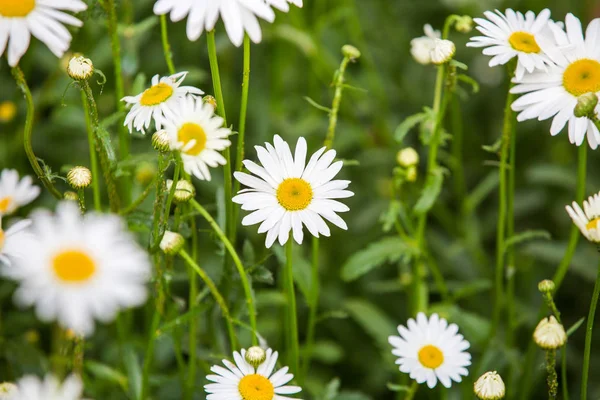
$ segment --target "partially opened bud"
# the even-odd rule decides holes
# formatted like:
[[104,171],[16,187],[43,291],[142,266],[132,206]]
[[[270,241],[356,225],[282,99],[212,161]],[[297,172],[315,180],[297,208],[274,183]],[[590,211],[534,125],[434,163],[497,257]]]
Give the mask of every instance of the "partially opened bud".
[[67,72],[70,77],[75,80],[88,80],[92,76],[94,72],[94,68],[93,64],[91,60],[80,55],[72,57],[69,61],[67,68]]
[[463,33],[468,33],[472,31],[473,27],[473,18],[468,15],[464,15],[462,16],[457,18],[455,25],[455,28],[458,32]]
[[579,118],[580,117],[586,117],[592,115],[594,115],[596,106],[597,106],[599,100],[597,94],[592,92],[588,92],[578,97],[576,105],[574,109],[574,115]]
[[247,350],[245,355],[245,359],[248,363],[256,368],[266,360],[266,354],[265,350],[258,346],[253,346]]
[[450,61],[453,57],[455,53],[456,49],[455,44],[451,41],[443,39],[434,39],[434,46],[431,52],[431,61],[433,64],[440,65]]
[[78,166],[71,169],[67,174],[67,180],[70,186],[75,189],[82,189],[87,187],[91,184],[92,180],[92,175],[91,171],[87,168],[82,166]]
[[540,281],[538,285],[538,289],[541,293],[548,294],[552,294],[554,291],[556,287],[555,283],[551,280],[547,279]]
[[169,231],[166,231],[164,234],[162,239],[160,243],[160,247],[163,252],[168,255],[177,255],[184,245],[185,241],[181,234]]
[[[174,196],[174,201],[177,203],[185,203],[189,201],[196,195],[195,188],[192,183],[186,180],[179,180],[176,185]],[[170,191],[173,184],[173,180],[167,180],[167,190]]]
[[540,347],[547,350],[554,350],[563,346],[567,340],[567,336],[565,331],[563,325],[558,322],[554,316],[550,316],[550,317],[542,319],[535,329],[533,336],[534,342]]
[[79,196],[76,192],[70,191],[65,191],[63,195],[64,200],[71,201],[79,201]]
[[170,142],[168,133],[164,130],[161,130],[154,133],[152,137],[152,145],[154,149],[162,153],[166,153],[171,150],[170,146]]
[[342,54],[346,57],[352,60],[355,60],[361,57],[361,52],[355,47],[351,45],[344,45],[342,48]]
[[474,384],[474,392],[477,397],[482,400],[499,400],[505,397],[505,385],[500,375],[495,371],[492,372],[487,372],[480,377]]
[[406,148],[402,149],[397,153],[397,161],[400,166],[407,168],[419,164],[419,155],[415,149],[411,147]]

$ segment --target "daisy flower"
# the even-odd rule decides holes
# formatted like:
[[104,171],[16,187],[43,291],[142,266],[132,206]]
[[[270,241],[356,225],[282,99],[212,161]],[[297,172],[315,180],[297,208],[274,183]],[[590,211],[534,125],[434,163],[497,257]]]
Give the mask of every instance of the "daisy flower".
[[156,75],[151,79],[152,86],[136,96],[127,96],[122,99],[131,109],[125,118],[124,125],[128,127],[131,134],[134,126],[137,131],[144,133],[150,127],[150,123],[154,120],[157,130],[161,129],[164,122],[170,118],[173,118],[175,112],[181,99],[189,95],[194,96],[203,94],[203,90],[190,86],[180,86],[188,73],[186,72],[181,72],[170,76],[162,77]]
[[82,0],[64,0],[60,1],[50,0],[1,0],[0,5],[0,56],[5,52],[8,43],[8,62],[11,67],[16,66],[29,47],[31,35],[44,42],[53,54],[60,58],[69,48],[72,38],[71,34],[61,23],[79,27],[82,26],[82,21],[62,11],[80,12],[87,9],[87,5]]
[[6,230],[2,230],[2,222],[0,217],[0,264],[11,265],[11,260],[17,257],[21,257],[23,253],[29,250],[26,245],[28,242],[29,233],[25,231],[31,224],[31,220],[23,220],[16,223]]
[[222,361],[226,368],[216,365],[211,367],[211,371],[217,375],[207,375],[208,380],[216,383],[211,383],[204,386],[205,390],[208,394],[206,398],[208,400],[293,400],[288,395],[297,393],[301,391],[301,387],[285,385],[293,379],[293,374],[288,373],[289,367],[284,367],[273,373],[278,357],[278,352],[267,349],[264,361],[255,367],[247,361],[247,351],[242,349],[241,354],[236,351],[233,355],[235,364],[227,360]]
[[35,376],[31,375],[25,376],[18,381],[16,389],[11,393],[10,400],[81,400],[83,391],[83,382],[79,376],[72,374],[61,384],[59,380],[53,375],[48,375],[42,380]]
[[526,12],[524,16],[521,12],[516,12],[511,9],[507,9],[504,14],[497,10],[495,12],[487,11],[483,14],[488,18],[474,18],[477,25],[476,29],[480,31],[484,36],[474,36],[466,46],[471,47],[484,47],[483,54],[493,56],[489,63],[490,67],[505,64],[516,56],[518,60],[515,75],[518,80],[523,78],[525,71],[532,73],[536,69],[546,71],[548,65],[553,64],[541,49],[543,45],[551,43],[551,35],[547,25],[550,20],[550,11],[546,9],[542,10],[537,16],[531,11]]
[[241,172],[234,172],[235,178],[249,189],[243,189],[232,200],[240,205],[243,210],[254,211],[242,219],[242,224],[246,226],[260,223],[258,233],[267,232],[266,247],[270,248],[277,238],[282,246],[287,242],[291,230],[296,243],[301,244],[303,239],[303,224],[314,237],[321,235],[330,236],[330,231],[324,219],[343,229],[347,229],[347,224],[335,213],[349,211],[348,207],[335,199],[352,197],[353,193],[346,189],[351,181],[343,180],[332,180],[342,168],[343,161],[332,162],[336,155],[335,150],[326,151],[325,146],[314,153],[306,165],[307,144],[304,138],[299,138],[293,156],[289,146],[278,134],[274,136],[274,145],[266,142],[265,147],[255,146],[262,167],[249,160],[244,160],[243,164],[253,175]]
[[50,321],[57,320],[64,328],[71,329],[79,335],[88,336],[94,331],[94,318],[104,322],[112,321],[120,308],[142,305],[146,299],[146,284],[150,277],[150,265],[147,254],[140,248],[125,228],[123,221],[115,216],[90,213],[82,216],[75,202],[63,202],[58,205],[56,215],[41,211],[33,213],[32,236],[27,247],[28,251],[14,261],[14,267],[3,267],[2,274],[20,283],[14,295],[16,303],[26,306],[35,305],[37,315],[41,320]]
[[452,381],[461,382],[463,376],[468,376],[467,366],[471,365],[471,356],[466,350],[471,346],[458,331],[459,327],[455,324],[449,325],[447,321],[434,313],[428,320],[424,313],[419,313],[416,320],[408,319],[408,328],[401,325],[397,327],[400,336],[390,336],[388,340],[393,347],[392,354],[399,357],[396,362],[401,372],[407,373],[420,384],[426,382],[429,388],[434,388],[439,380],[445,388],[450,388]]
[[[586,117],[576,117],[574,110],[580,96],[590,93],[600,94],[600,19],[594,19],[588,26],[585,37],[583,36],[581,21],[569,13],[566,18],[566,33],[556,23],[548,22],[558,45],[545,50],[546,54],[557,65],[546,72],[537,71],[531,74],[527,74],[511,91],[523,95],[512,104],[512,109],[519,112],[517,119],[521,121],[536,118],[541,121],[554,117],[550,130],[551,135],[557,135],[568,122],[569,140],[578,146],[582,144],[586,135],[591,148],[595,150],[600,142],[600,132],[591,120]],[[600,111],[598,106],[596,112]]]
[[583,202],[583,209],[574,201],[571,206],[567,205],[566,210],[573,222],[580,230],[583,235],[591,242],[600,243],[600,230],[598,224],[600,221],[600,193],[591,196]]
[[231,130],[223,126],[224,120],[215,114],[212,106],[199,98],[186,98],[179,103],[178,111],[172,119],[165,122],[165,129],[167,133],[171,150],[176,150],[180,151],[185,171],[201,180],[211,180],[211,175],[208,167],[214,168],[226,164],[226,160],[219,152],[229,147],[232,143],[226,138],[231,134]]
[[0,174],[0,216],[11,214],[19,208],[30,203],[38,197],[40,193],[40,188],[32,184],[32,179],[30,176],[26,176],[20,179],[17,171],[13,169],[4,169]]
[[430,24],[424,25],[424,30],[425,36],[415,38],[411,40],[411,54],[415,60],[419,63],[424,65],[431,64],[431,53],[434,49],[436,44],[436,40],[441,40],[441,34],[439,30],[434,30]]

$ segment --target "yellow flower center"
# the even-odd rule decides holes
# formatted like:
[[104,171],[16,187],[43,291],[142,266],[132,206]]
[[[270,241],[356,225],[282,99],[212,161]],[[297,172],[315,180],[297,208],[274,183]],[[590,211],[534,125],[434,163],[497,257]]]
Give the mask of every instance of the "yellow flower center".
[[0,198],[0,214],[3,213],[7,212],[13,201],[12,197],[8,196],[6,196],[8,197]]
[[35,0],[0,0],[0,14],[4,17],[25,17],[35,8],[36,2]]
[[178,141],[184,143],[184,148],[190,141],[194,140],[195,141],[192,147],[185,150],[184,153],[195,156],[201,153],[204,149],[206,145],[207,139],[206,134],[203,128],[199,125],[195,123],[186,123],[178,130]]
[[444,360],[444,356],[442,352],[438,347],[431,345],[426,345],[419,350],[418,354],[418,358],[421,364],[427,368],[435,369],[441,366]]
[[79,250],[68,250],[57,254],[53,259],[53,268],[55,273],[58,278],[67,283],[82,283],[90,279],[94,274],[96,270],[96,264],[89,255]]
[[13,120],[17,112],[17,109],[16,104],[10,101],[6,101],[4,102],[0,103],[0,122],[9,122]]
[[173,95],[173,88],[169,85],[165,83],[160,83],[155,85],[144,91],[140,100],[140,104],[144,106],[154,106],[162,103],[168,99]]
[[278,185],[276,194],[279,204],[288,211],[298,211],[307,208],[310,204],[313,198],[313,190],[309,183],[300,178],[288,178]]
[[596,229],[598,228],[598,224],[600,221],[600,217],[598,217],[592,220],[587,223],[586,228],[587,230]]
[[566,90],[575,96],[579,96],[591,92],[596,92],[600,91],[600,62],[590,59],[580,59],[570,64],[565,70],[563,74],[563,85]]
[[532,34],[525,32],[519,31],[511,34],[508,40],[510,44],[515,50],[526,53],[539,53],[541,50],[535,39],[535,38]]
[[4,245],[6,237],[5,233],[0,227],[0,251],[1,251]]
[[259,374],[251,374],[243,377],[240,381],[238,387],[239,392],[243,400],[272,400],[274,397],[274,387],[270,380]]

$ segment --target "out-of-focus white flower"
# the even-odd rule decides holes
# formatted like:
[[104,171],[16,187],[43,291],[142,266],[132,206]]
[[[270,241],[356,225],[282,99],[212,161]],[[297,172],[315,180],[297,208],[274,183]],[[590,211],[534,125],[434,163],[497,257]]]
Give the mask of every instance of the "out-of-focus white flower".
[[8,398],[11,400],[82,400],[83,390],[83,382],[79,376],[72,374],[62,384],[54,375],[48,375],[42,380],[35,376],[29,375],[22,377],[17,383],[17,390]]
[[25,231],[31,224],[31,220],[23,220],[16,223],[6,230],[2,230],[2,219],[0,216],[0,264],[11,265],[13,259],[22,256],[23,253],[29,251],[27,244],[30,243],[27,238],[30,234]]
[[430,24],[426,24],[424,27],[425,36],[415,38],[411,40],[411,54],[415,60],[419,63],[424,65],[431,64],[431,52],[435,46],[435,40],[441,38],[441,34],[439,30],[434,30]]
[[20,179],[17,171],[13,169],[4,169],[0,174],[0,217],[10,214],[17,210],[20,207],[28,204],[37,198],[40,193],[40,188],[32,184],[32,179],[30,176],[26,176]]

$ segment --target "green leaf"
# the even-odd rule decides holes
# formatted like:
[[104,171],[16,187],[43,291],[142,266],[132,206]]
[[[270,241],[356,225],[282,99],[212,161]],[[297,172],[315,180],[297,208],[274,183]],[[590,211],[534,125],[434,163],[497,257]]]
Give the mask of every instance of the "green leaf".
[[304,99],[310,104],[317,109],[323,111],[327,113],[330,113],[332,110],[329,108],[325,106],[321,105],[308,96],[304,96]]
[[392,200],[390,203],[388,208],[380,215],[379,221],[383,224],[382,228],[384,232],[389,232],[393,227],[397,220],[400,211],[401,205],[400,201],[396,200]]
[[404,385],[400,385],[388,382],[387,385],[386,385],[389,390],[395,392],[408,392],[411,390],[409,386]]
[[341,276],[344,281],[352,281],[360,277],[386,262],[396,262],[402,257],[412,257],[418,253],[418,249],[412,244],[407,242],[396,236],[384,238],[377,242],[371,243],[368,247],[353,254],[342,267]]
[[341,383],[339,378],[334,378],[326,385],[322,398],[322,400],[334,400],[338,394],[339,393],[340,385]]
[[437,168],[431,172],[428,176],[420,197],[414,207],[414,214],[421,215],[429,211],[434,204],[441,192],[444,178],[443,175],[443,169]]
[[544,230],[529,230],[516,234],[506,240],[503,251],[506,252],[510,246],[514,246],[521,243],[537,239],[541,239],[550,240],[551,238],[551,234]]
[[330,365],[335,364],[339,362],[343,359],[344,355],[344,349],[341,345],[334,341],[327,341],[319,341],[314,344],[313,353],[313,358],[321,363]]
[[97,362],[89,360],[85,362],[85,368],[93,375],[95,379],[100,380],[106,381],[113,384],[116,384],[122,387],[124,391],[127,391],[127,387],[128,381],[127,377],[119,371],[107,365]]
[[360,392],[354,391],[343,391],[333,400],[371,400],[371,397],[368,396]]
[[568,337],[569,337],[577,331],[582,325],[586,319],[585,317],[582,317],[574,324],[568,329],[566,333]]
[[483,145],[482,148],[485,151],[494,154],[498,154],[498,153],[500,150],[502,143],[502,138],[501,136],[498,140],[491,145]]
[[467,197],[465,201],[465,211],[470,211],[474,210],[495,190],[499,183],[499,177],[497,171],[492,171],[477,185]]
[[459,69],[466,70],[468,70],[468,66],[465,64],[461,62],[454,59],[451,59],[449,63],[450,65]]
[[430,113],[427,111],[415,114],[408,117],[396,128],[394,135],[395,140],[400,143],[402,143],[404,139],[409,132],[412,128],[426,120],[430,117]]
[[388,336],[396,331],[396,325],[378,308],[374,305],[366,301],[359,299],[351,299],[346,302],[345,307],[356,322],[376,341],[380,348],[385,349],[389,348],[388,341]]
[[272,285],[274,284],[274,277],[271,271],[264,266],[260,265],[259,264],[252,272],[251,276],[253,281],[256,282]]
[[132,347],[127,347],[125,351],[125,366],[127,371],[129,387],[130,394],[133,399],[141,400],[142,375],[142,371],[135,352]]
[[319,316],[317,317],[316,322],[318,323],[328,319],[345,319],[349,317],[349,315],[346,311],[342,310],[331,310],[323,313]]
[[472,93],[478,93],[480,89],[479,83],[476,80],[469,76],[464,74],[458,74],[457,79],[466,83],[470,85],[472,90]]
[[464,282],[457,282],[451,289],[453,299],[456,300],[467,298],[478,294],[482,292],[490,290],[492,286],[492,282],[488,279],[481,279],[477,280]]

